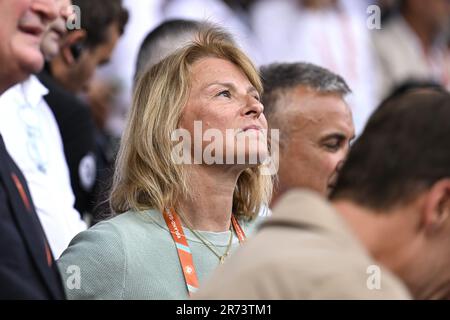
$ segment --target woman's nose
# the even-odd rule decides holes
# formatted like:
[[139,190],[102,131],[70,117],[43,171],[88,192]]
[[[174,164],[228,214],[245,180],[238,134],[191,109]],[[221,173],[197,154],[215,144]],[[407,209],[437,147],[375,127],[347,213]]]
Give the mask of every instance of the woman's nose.
[[249,97],[248,96],[246,105],[243,111],[244,115],[247,116],[251,116],[257,119],[258,119],[263,112],[264,110],[262,103],[257,100],[253,97]]

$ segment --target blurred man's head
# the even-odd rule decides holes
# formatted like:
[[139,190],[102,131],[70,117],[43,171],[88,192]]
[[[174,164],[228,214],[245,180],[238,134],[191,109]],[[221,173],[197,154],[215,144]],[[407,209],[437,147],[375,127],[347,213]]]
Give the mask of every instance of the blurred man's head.
[[[398,96],[401,96],[409,92],[413,92],[436,91],[440,91],[442,92],[447,90],[436,82],[431,80],[415,79],[409,79],[395,86],[389,94],[385,99],[387,101],[393,99]],[[385,103],[381,103],[380,107],[386,105]]]
[[110,59],[118,40],[123,33],[126,24],[128,20],[128,12],[122,5],[122,0],[73,0],[73,5],[79,7],[81,15],[81,29],[70,30],[65,37],[59,54],[51,61],[50,66],[51,72],[54,78],[66,89],[74,93],[78,93],[86,90],[93,75],[97,67],[107,63]]
[[0,34],[0,61],[2,66],[0,72],[0,92],[4,91],[9,87],[17,83],[26,79],[30,74],[35,73],[41,70],[44,63],[44,59],[40,49],[40,45],[44,33],[49,23],[55,18],[57,13],[54,0],[0,0],[0,19],[1,23]]
[[[335,189],[331,195],[331,199],[347,212],[350,223],[356,224],[359,234],[377,259],[399,275],[417,298],[450,298],[450,116],[450,94],[436,90],[417,90],[394,96],[383,103],[370,119],[360,138],[355,142],[341,171]],[[349,216],[348,209],[353,207],[357,208],[354,214]]]
[[[134,79],[137,80],[139,76],[152,66],[156,64],[175,51],[195,39],[195,35],[201,30],[210,26],[207,22],[202,22],[191,20],[174,19],[176,20],[166,20],[148,34],[141,45],[138,55]],[[232,35],[224,34],[228,41],[233,42]]]
[[276,193],[276,197],[288,190],[294,188],[306,188],[314,190],[326,196],[335,183],[339,169],[347,155],[350,141],[354,138],[354,128],[351,112],[343,97],[351,91],[341,77],[315,65],[300,63],[292,64],[275,64],[260,68],[264,84],[263,104],[270,128],[280,130],[280,136],[279,185]]
[[63,39],[67,32],[67,22],[70,16],[71,17],[73,13],[71,9],[72,1],[70,0],[55,0],[57,7],[58,11],[58,15],[56,19],[50,24],[45,33],[41,45],[41,49],[44,55],[46,61],[52,60],[59,52],[60,47]]
[[414,20],[414,23],[418,23],[425,28],[425,29],[430,35],[435,36],[447,31],[450,25],[450,2],[447,0],[429,0],[425,1],[421,0],[401,0],[401,9],[403,14],[409,21]]
[[329,8],[335,6],[338,2],[338,0],[299,0],[300,4],[305,8],[312,10],[321,10]]

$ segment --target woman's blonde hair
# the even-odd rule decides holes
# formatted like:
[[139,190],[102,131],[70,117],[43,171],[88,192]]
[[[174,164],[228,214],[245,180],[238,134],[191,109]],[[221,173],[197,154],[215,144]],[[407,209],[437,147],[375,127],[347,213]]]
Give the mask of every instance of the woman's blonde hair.
[[[150,209],[163,210],[169,207],[178,208],[180,199],[190,196],[190,189],[185,166],[176,164],[172,156],[172,151],[175,143],[171,139],[172,132],[177,129],[190,92],[190,66],[202,58],[211,57],[221,58],[232,62],[242,70],[259,93],[262,94],[262,84],[258,72],[248,57],[230,41],[229,34],[216,27],[209,27],[200,31],[193,42],[178,50],[144,73],[138,81],[133,99],[133,103],[118,155],[110,200],[111,210],[117,214],[130,210],[140,211]],[[268,204],[272,193],[272,177],[261,173],[261,166],[246,169],[239,177],[233,194],[233,212],[236,216],[252,218],[258,214],[261,204]]]

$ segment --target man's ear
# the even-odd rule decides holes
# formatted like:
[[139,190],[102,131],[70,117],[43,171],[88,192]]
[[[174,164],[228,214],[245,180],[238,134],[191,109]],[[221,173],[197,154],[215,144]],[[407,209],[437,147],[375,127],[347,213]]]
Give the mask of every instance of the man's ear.
[[79,43],[84,41],[86,37],[86,31],[81,29],[82,30],[75,30],[70,32],[66,34],[65,40],[62,46],[61,51],[62,56],[63,60],[66,64],[71,65],[75,63],[76,61],[76,57],[74,57],[72,52],[70,48],[78,43]]
[[431,234],[435,232],[443,226],[450,218],[450,178],[440,180],[433,185],[425,195],[422,217],[423,226],[427,234]]

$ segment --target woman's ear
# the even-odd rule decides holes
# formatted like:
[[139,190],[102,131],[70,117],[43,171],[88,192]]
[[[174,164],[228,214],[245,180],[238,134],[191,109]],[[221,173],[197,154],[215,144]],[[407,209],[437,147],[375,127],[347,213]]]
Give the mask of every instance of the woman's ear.
[[66,37],[64,43],[61,49],[61,52],[63,60],[69,66],[74,64],[78,58],[77,56],[74,56],[74,53],[73,48],[80,44],[85,40],[86,36],[86,31],[84,30],[75,30],[70,32],[66,35]]
[[450,217],[450,178],[440,180],[434,184],[425,196],[425,203],[423,209],[422,216],[423,226],[425,227],[425,231],[429,234],[434,234],[438,230],[442,228],[449,221]]

